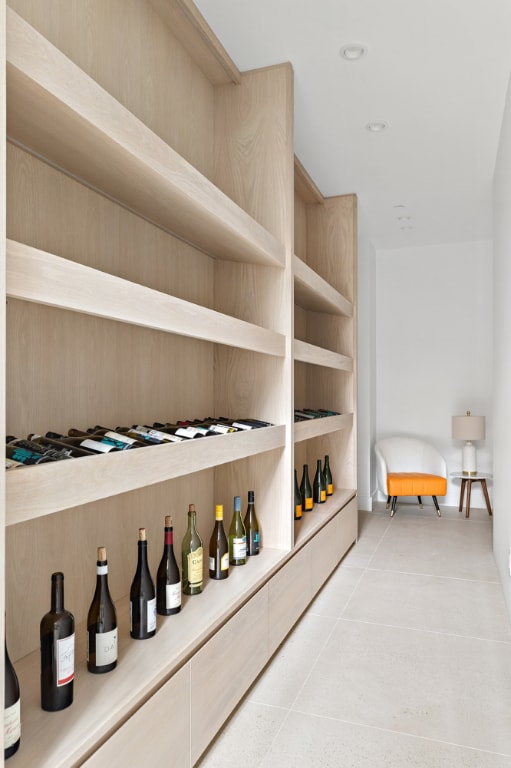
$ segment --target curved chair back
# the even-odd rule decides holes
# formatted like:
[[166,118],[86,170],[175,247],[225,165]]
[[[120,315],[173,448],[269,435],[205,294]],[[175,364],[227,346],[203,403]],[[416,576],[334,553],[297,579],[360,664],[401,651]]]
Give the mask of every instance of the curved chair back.
[[387,472],[420,472],[447,477],[447,468],[446,461],[436,448],[421,439],[402,436],[395,436],[382,439],[375,445],[377,488],[388,497],[387,484]]

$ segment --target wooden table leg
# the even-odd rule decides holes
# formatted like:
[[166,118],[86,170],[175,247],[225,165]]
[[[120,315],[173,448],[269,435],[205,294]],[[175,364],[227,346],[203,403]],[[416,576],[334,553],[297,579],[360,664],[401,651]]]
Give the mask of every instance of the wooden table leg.
[[465,489],[466,479],[462,478],[461,481],[460,499],[459,506],[459,511],[461,512],[463,508],[463,504]]
[[471,493],[472,479],[468,478],[467,477],[466,483],[468,484],[467,489],[466,513],[466,518],[468,518],[470,513],[470,501]]
[[487,489],[486,479],[482,478],[484,479],[481,479],[481,484],[486,503],[487,509],[489,515],[492,516],[492,513],[490,501]]

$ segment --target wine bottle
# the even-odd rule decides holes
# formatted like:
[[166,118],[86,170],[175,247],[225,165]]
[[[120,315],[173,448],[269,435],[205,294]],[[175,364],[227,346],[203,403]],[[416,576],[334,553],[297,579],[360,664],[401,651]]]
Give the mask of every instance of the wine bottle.
[[329,460],[329,456],[325,454],[324,460],[323,473],[325,477],[326,487],[326,492],[327,496],[333,495],[334,489],[332,475]]
[[138,560],[136,572],[130,590],[130,636],[135,639],[147,639],[154,636],[156,631],[156,600],[154,584],[149,571],[147,556],[147,541],[145,528],[140,528],[138,543]]
[[244,521],[247,539],[247,556],[253,556],[258,555],[260,551],[260,528],[256,513],[254,499],[254,491],[248,491],[248,502],[247,509]]
[[20,745],[21,730],[20,707],[20,689],[18,679],[8,653],[6,641],[5,643],[4,689],[4,759],[7,759],[17,752]]
[[54,572],[51,578],[51,610],[42,617],[40,624],[41,674],[41,708],[48,711],[56,711],[61,710],[71,705],[73,700],[75,634],[74,616],[64,608],[64,576],[62,572]]
[[108,566],[105,546],[97,548],[97,576],[95,593],[88,612],[87,621],[87,667],[90,672],[99,674],[108,672],[116,668],[118,653],[118,635],[116,611],[110,595],[108,584]]
[[233,504],[233,515],[229,530],[229,563],[234,566],[246,564],[247,546],[246,530],[241,517],[241,500],[240,496],[235,496]]
[[181,582],[180,575],[173,548],[173,532],[172,519],[169,515],[165,517],[164,540],[164,545],[162,557],[158,568],[156,581],[157,599],[157,613],[163,615],[169,615],[178,613],[181,608]]
[[188,527],[182,542],[182,590],[184,594],[193,595],[201,593],[203,585],[203,548],[202,541],[196,529],[196,512],[194,504],[190,504],[188,514]]
[[312,488],[310,482],[308,471],[308,464],[304,464],[302,478],[300,486],[300,490],[302,501],[302,511],[308,511],[312,510],[313,506],[313,499]]
[[229,574],[229,547],[223,524],[223,505],[215,505],[215,525],[211,537],[209,547],[209,574],[210,578],[218,580],[227,578]]
[[298,483],[297,472],[295,468],[294,473],[294,519],[299,521],[302,517],[302,500],[300,490]]
[[320,459],[318,459],[316,471],[313,483],[313,497],[314,503],[318,503],[320,504],[326,502],[326,484],[324,476]]

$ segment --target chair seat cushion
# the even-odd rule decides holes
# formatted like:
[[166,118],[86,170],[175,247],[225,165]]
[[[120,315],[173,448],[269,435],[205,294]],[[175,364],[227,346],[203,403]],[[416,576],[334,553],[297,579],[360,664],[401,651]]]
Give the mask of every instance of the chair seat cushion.
[[445,496],[447,488],[447,479],[437,475],[414,472],[387,473],[387,490],[389,496]]

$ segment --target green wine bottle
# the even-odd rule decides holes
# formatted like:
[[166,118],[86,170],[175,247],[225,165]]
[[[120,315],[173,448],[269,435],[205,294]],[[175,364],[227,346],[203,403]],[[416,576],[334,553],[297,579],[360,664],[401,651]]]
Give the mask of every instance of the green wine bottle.
[[313,483],[313,497],[314,503],[323,504],[326,500],[326,484],[325,479],[322,468],[320,459],[318,459],[316,471]]
[[297,472],[295,468],[294,473],[294,519],[299,521],[302,517],[303,512],[302,505],[302,500],[300,490],[298,483]]
[[258,519],[256,514],[254,498],[254,491],[248,491],[248,504],[244,522],[247,539],[247,556],[253,556],[258,555],[260,551],[260,529]]
[[326,490],[327,496],[333,495],[334,489],[332,475],[329,460],[329,456],[325,454],[324,460],[323,473],[325,477],[326,486]]
[[234,566],[246,564],[247,548],[247,542],[246,531],[241,516],[241,498],[235,495],[233,505],[233,515],[229,530],[229,563]]
[[313,499],[312,488],[310,482],[308,470],[308,464],[304,464],[303,469],[302,478],[300,486],[300,490],[302,502],[302,511],[309,511],[313,509]]
[[190,504],[188,514],[188,527],[182,542],[182,589],[184,594],[191,595],[195,595],[202,592],[203,584],[203,548],[202,541],[196,529],[196,512],[194,504]]
[[218,580],[227,578],[229,574],[229,547],[223,524],[223,505],[215,505],[215,525],[211,536],[209,548],[209,574],[210,578]]

